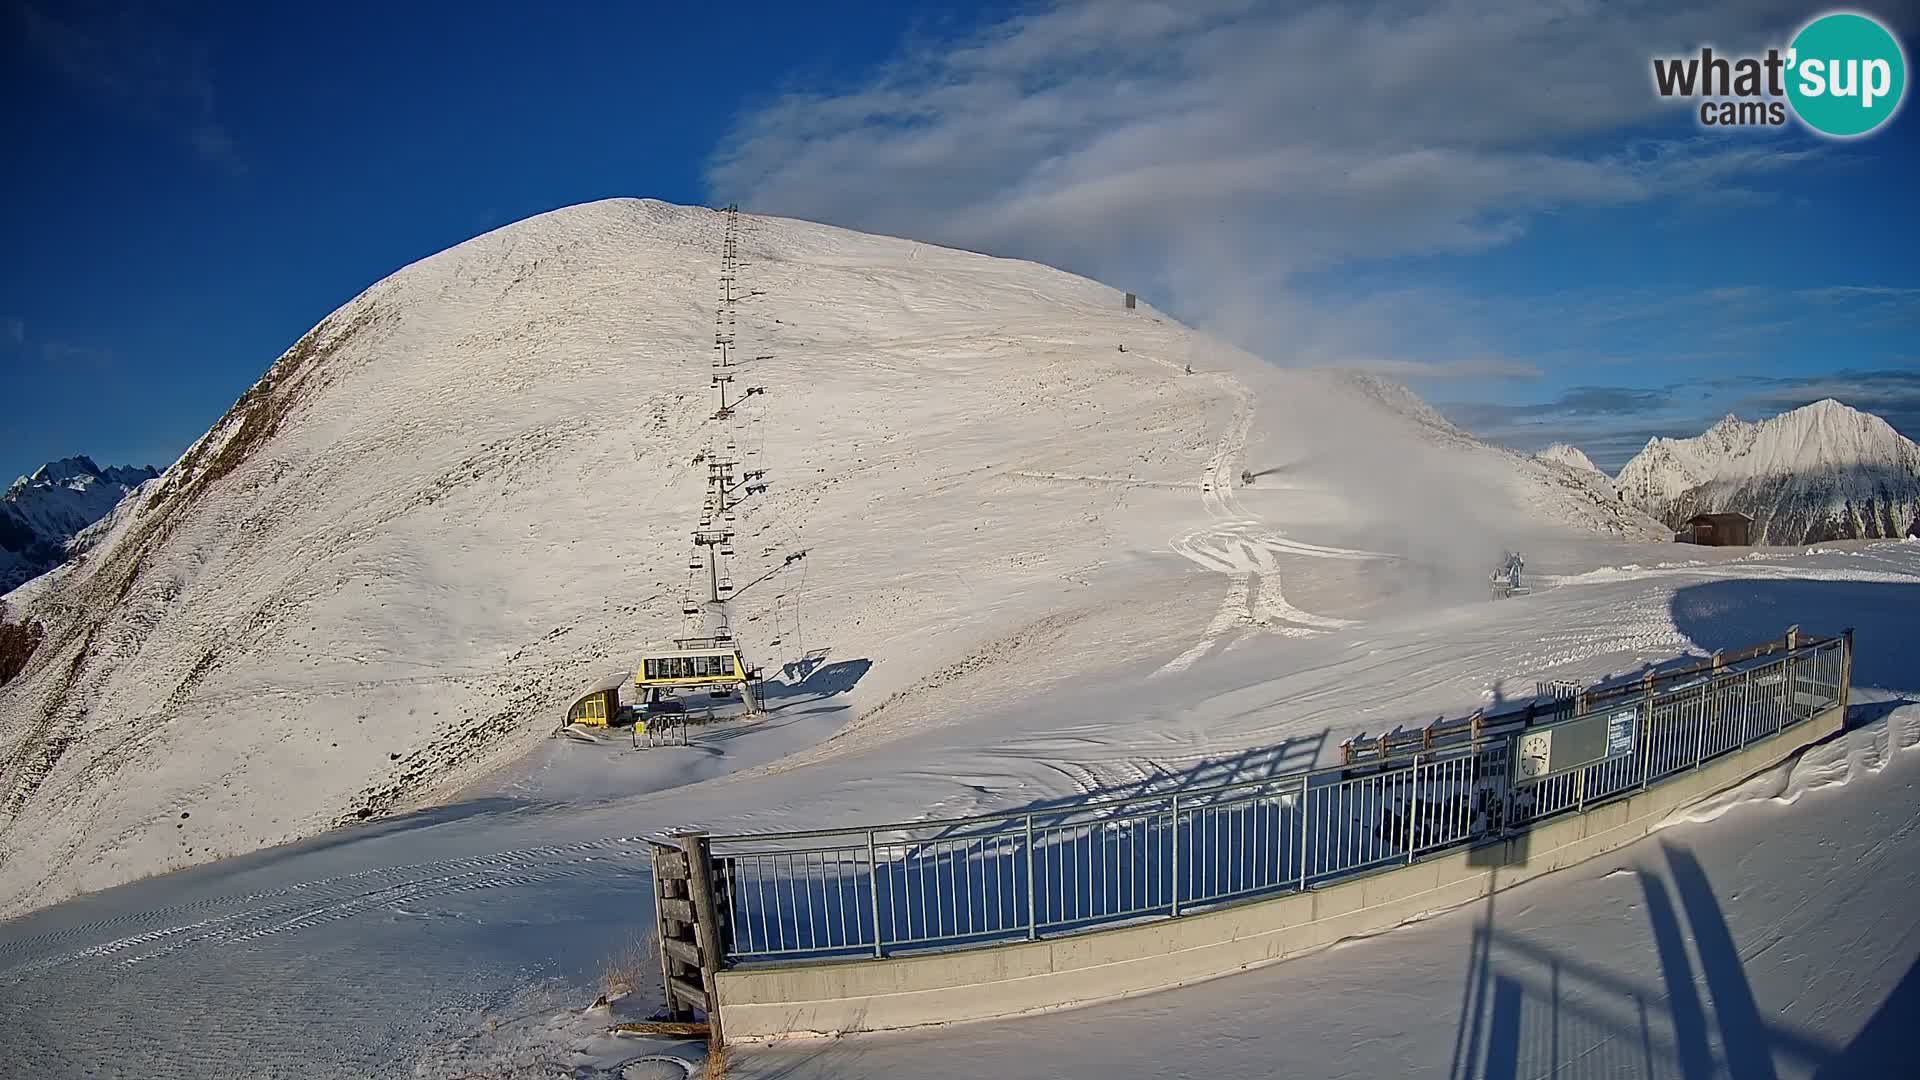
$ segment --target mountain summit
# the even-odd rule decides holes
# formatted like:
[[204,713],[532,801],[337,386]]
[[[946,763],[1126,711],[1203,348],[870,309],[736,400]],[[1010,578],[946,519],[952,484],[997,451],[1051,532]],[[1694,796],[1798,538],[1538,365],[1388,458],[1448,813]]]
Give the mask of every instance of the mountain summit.
[[121,500],[141,484],[160,475],[154,467],[99,467],[89,457],[77,456],[49,462],[30,475],[17,478],[0,498],[0,593],[4,593],[59,564],[67,557],[69,545],[79,534],[108,515]]
[[1685,439],[1655,438],[1622,468],[1615,482],[1627,498],[1675,529],[1699,512],[1740,512],[1754,518],[1756,543],[1804,544],[1836,539],[1907,536],[1920,512],[1920,448],[1881,418],[1828,398],[1758,422],[1747,422],[1729,415],[1699,436]]
[[[689,564],[715,449],[756,478],[733,502],[731,628],[775,701],[831,692],[831,704],[798,710],[784,769],[961,722],[1007,694],[1126,665],[1188,663],[1249,633],[1311,637],[1406,609],[1409,588],[1482,604],[1486,568],[1524,533],[1530,537],[1660,536],[1657,522],[1596,494],[1586,479],[1455,432],[1402,388],[1273,366],[1124,300],[1122,291],[1048,267],[785,219],[739,215],[739,279],[721,279],[726,214],[644,200],[612,200],[554,211],[499,229],[392,273],[304,334],[166,473],[121,504],[86,554],[8,598],[46,633],[19,676],[0,689],[0,913],[438,800],[547,737],[580,689],[684,631],[683,603],[707,597],[708,575]],[[738,342],[732,412],[716,418],[717,338]]]
[[1601,471],[1582,450],[1572,445],[1565,443],[1554,443],[1535,454],[1540,460],[1558,463],[1581,471],[1597,473]]

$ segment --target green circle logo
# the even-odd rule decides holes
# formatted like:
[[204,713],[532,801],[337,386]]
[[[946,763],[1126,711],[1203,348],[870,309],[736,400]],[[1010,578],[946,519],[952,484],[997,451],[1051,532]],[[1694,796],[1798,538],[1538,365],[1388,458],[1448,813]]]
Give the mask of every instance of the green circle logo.
[[1899,43],[1885,27],[1869,16],[1845,12],[1825,15],[1806,25],[1792,41],[1788,54],[1788,96],[1798,117],[1817,132],[1834,137],[1852,137],[1866,134],[1881,126],[1896,113],[1905,91],[1906,61]]

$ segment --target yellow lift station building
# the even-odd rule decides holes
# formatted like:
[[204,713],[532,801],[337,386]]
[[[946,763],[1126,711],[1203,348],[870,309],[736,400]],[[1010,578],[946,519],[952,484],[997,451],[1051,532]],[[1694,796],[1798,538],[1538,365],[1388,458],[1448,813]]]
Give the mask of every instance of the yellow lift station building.
[[737,687],[750,708],[758,709],[753,697],[751,681],[758,676],[745,664],[737,645],[729,638],[697,638],[677,640],[675,648],[649,652],[642,657],[633,678],[642,703],[651,703],[674,691],[705,688],[718,695]]

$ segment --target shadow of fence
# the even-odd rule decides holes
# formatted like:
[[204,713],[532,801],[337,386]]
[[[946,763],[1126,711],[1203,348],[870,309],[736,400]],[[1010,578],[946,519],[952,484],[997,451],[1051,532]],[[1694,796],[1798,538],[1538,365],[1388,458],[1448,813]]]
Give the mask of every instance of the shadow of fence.
[[[1510,1080],[1548,1076],[1570,1080],[1605,1077],[1692,1080],[1726,1077],[1772,1080],[1784,1065],[1796,1076],[1830,1068],[1845,1055],[1823,1039],[1761,1012],[1723,912],[1703,869],[1687,847],[1665,842],[1666,876],[1642,869],[1638,875],[1647,917],[1646,931],[1658,961],[1658,982],[1644,981],[1608,969],[1595,958],[1548,946],[1500,929],[1495,923],[1497,896],[1489,896],[1476,932],[1449,1074],[1454,1080]],[[1893,1075],[1867,1071],[1844,1075]]]

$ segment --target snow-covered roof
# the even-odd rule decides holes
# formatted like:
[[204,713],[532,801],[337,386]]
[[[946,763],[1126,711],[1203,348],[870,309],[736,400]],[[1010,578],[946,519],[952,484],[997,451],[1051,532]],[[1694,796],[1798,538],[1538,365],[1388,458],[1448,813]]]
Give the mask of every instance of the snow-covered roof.
[[574,697],[575,702],[592,694],[619,689],[632,677],[632,672],[622,671],[616,671],[609,673],[598,680],[578,690]]

